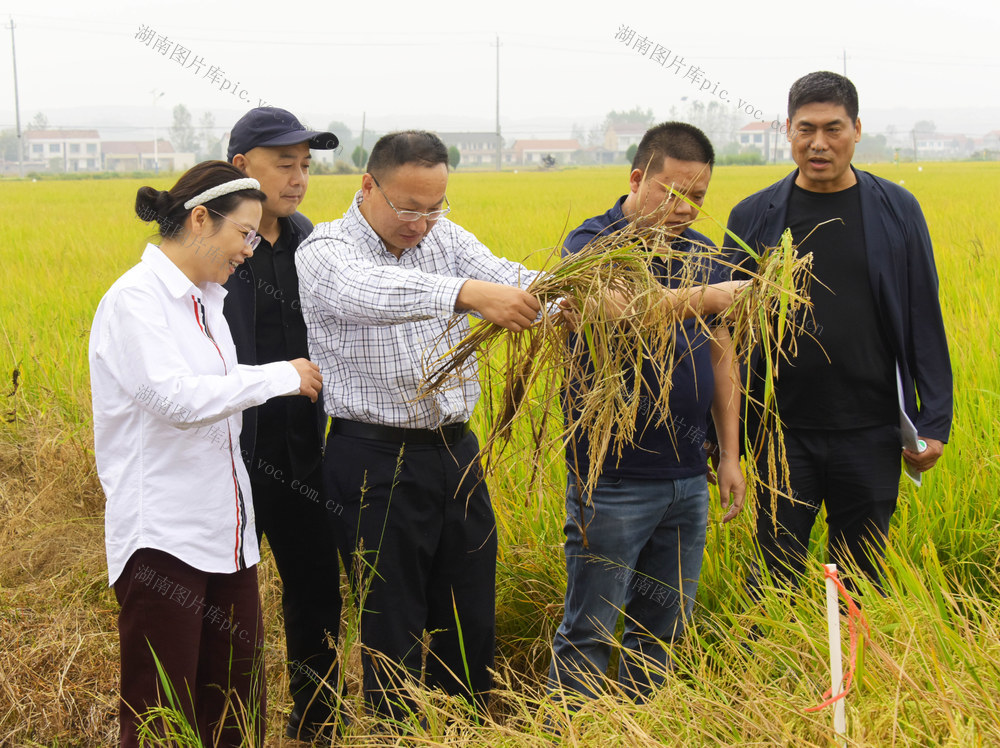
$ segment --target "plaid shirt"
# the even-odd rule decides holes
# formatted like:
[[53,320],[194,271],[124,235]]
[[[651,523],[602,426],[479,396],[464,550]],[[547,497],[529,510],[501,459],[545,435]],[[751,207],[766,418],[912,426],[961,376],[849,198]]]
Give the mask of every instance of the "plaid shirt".
[[308,331],[310,358],[320,366],[324,380],[323,397],[327,415],[366,423],[428,429],[469,420],[481,390],[474,358],[461,371],[461,380],[430,397],[417,401],[422,376],[434,369],[435,362],[469,332],[469,321],[464,313],[448,331],[460,288],[468,278],[526,288],[538,273],[509,260],[498,258],[472,234],[443,217],[416,247],[404,250],[399,259],[391,254],[360,212],[360,191],[342,219],[318,225],[295,253],[302,308]]

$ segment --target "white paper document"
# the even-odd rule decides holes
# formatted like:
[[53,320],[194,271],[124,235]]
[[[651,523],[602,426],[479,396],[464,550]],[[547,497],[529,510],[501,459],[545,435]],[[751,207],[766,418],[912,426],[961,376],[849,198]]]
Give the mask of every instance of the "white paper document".
[[[899,404],[899,419],[902,447],[918,454],[926,449],[926,442],[920,440],[915,426],[905,411],[904,397],[900,370],[897,363],[896,369],[897,389]],[[905,473],[914,483],[917,487],[921,487],[921,473],[904,460],[903,464]]]

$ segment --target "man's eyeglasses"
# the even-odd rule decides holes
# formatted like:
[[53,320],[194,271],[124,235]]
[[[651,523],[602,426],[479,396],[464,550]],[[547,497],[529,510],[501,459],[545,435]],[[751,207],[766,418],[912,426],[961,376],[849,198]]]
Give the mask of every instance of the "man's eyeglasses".
[[255,250],[260,243],[262,237],[253,229],[249,229],[241,224],[229,218],[223,214],[213,209],[209,209],[209,210],[225,220],[235,225],[244,231],[248,231],[248,233],[244,235],[244,244],[252,250]]
[[393,205],[379,184],[374,175],[369,174],[377,187],[389,206],[396,214],[399,220],[406,222],[414,222],[424,218],[429,222],[437,221],[445,215],[450,212],[450,203],[445,195],[444,199],[445,208],[425,213],[417,211],[407,210],[399,210]]

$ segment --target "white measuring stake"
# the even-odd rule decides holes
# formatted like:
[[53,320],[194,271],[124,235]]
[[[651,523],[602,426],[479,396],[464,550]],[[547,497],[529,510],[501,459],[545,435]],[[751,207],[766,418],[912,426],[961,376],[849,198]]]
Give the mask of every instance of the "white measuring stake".
[[[831,696],[838,696],[842,690],[842,659],[840,625],[838,589],[833,578],[826,575],[827,611],[830,652],[831,681],[832,683]],[[841,745],[846,746],[846,730],[845,699],[842,698],[834,702],[834,728],[836,733],[841,739]],[[827,569],[835,578],[837,571],[836,564],[826,564]]]

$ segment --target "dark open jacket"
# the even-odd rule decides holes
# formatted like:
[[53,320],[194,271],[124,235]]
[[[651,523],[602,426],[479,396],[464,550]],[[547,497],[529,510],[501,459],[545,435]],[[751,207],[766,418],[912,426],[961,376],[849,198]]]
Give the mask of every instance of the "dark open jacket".
[[[240,364],[255,365],[266,363],[257,360],[255,325],[255,291],[257,284],[249,263],[245,263],[228,281],[224,286],[228,292],[224,302],[224,313],[231,331]],[[327,420],[323,407],[322,394],[315,404],[305,402],[314,412],[315,428],[293,429],[288,435],[294,475],[301,479],[306,477],[320,464]],[[253,458],[257,432],[257,407],[243,411],[243,425],[240,438],[242,455],[249,469]],[[314,225],[299,212],[287,218],[279,218],[282,232],[288,232],[293,254],[311,232]]]
[[[882,326],[889,340],[901,374],[906,412],[916,426],[918,435],[948,442],[953,410],[952,374],[947,342],[938,295],[938,280],[927,226],[918,203],[911,193],[889,181],[852,167],[858,180],[871,288]],[[777,244],[787,224],[786,213],[792,186],[798,174],[797,169],[782,180],[744,199],[731,212],[727,228],[756,250]],[[735,262],[752,262],[727,234],[724,245]]]

